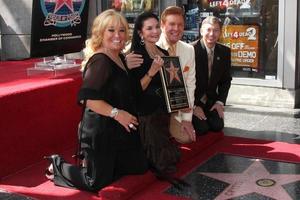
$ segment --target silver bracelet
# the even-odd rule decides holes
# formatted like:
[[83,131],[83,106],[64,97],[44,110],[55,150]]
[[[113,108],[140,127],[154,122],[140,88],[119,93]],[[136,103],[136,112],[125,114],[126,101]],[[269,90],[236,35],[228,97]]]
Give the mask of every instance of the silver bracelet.
[[119,111],[117,108],[113,108],[110,113],[110,117],[113,118],[114,118],[118,115]]

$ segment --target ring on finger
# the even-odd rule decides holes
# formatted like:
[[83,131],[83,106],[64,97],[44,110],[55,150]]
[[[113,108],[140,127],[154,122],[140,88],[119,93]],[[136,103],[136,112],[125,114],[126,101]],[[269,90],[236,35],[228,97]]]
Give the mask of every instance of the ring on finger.
[[128,126],[130,126],[128,127],[132,129],[134,126],[131,122]]

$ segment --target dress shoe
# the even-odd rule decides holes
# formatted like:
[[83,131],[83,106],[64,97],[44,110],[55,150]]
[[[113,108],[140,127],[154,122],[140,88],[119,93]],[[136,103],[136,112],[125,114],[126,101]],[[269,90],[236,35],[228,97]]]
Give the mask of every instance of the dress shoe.
[[54,154],[50,156],[44,156],[44,159],[48,160],[50,163],[50,165],[46,168],[45,173],[46,178],[49,180],[53,181],[54,177],[54,175],[53,164],[55,163],[55,159],[59,157],[59,155],[55,154]]

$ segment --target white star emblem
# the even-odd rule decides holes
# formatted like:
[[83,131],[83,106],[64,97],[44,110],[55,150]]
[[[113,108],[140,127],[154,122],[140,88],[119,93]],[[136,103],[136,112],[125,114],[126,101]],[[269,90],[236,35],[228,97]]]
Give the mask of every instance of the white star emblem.
[[229,199],[241,196],[252,193],[257,193],[269,197],[276,199],[293,200],[290,196],[282,186],[289,183],[295,182],[300,180],[300,175],[294,174],[270,174],[259,160],[255,160],[243,173],[199,173],[201,174],[230,184],[226,189],[215,198],[215,200],[222,200]]

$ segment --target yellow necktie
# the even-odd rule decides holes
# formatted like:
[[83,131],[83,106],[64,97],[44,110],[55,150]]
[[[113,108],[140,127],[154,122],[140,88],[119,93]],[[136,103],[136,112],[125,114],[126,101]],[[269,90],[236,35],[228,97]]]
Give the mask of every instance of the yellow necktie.
[[170,45],[168,49],[169,55],[172,56],[176,56],[176,45]]

